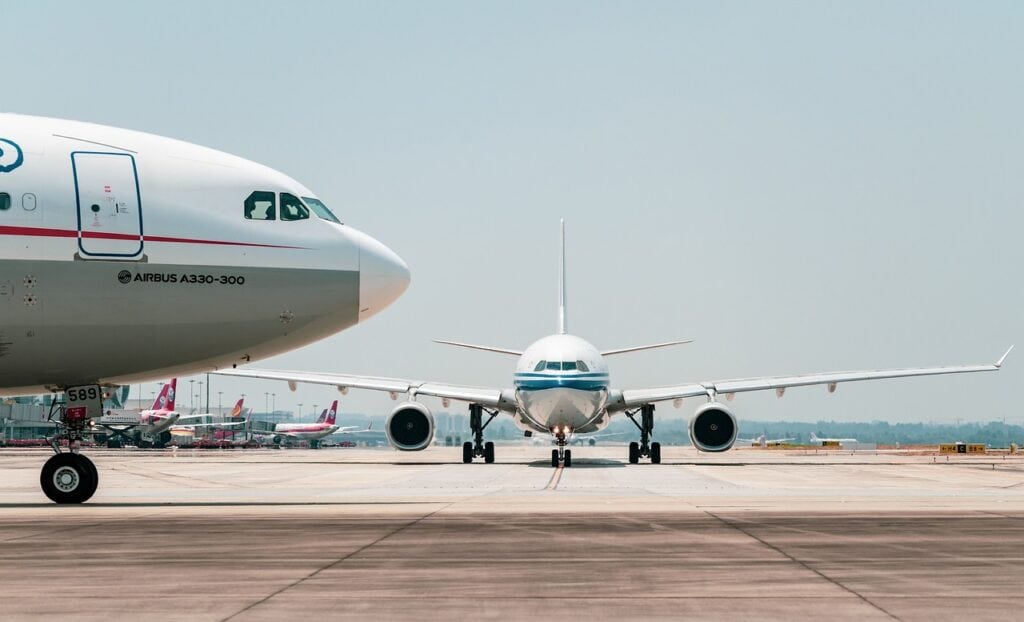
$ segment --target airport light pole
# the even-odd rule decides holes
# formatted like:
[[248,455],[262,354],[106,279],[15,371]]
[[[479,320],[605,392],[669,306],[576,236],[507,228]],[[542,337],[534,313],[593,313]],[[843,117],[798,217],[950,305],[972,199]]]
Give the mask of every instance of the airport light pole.
[[222,391],[218,391],[218,410],[219,414],[223,415],[222,408]]
[[272,412],[276,412],[276,393],[271,393],[271,408]]
[[[197,395],[197,401],[202,401],[203,387],[204,383],[203,381],[199,381],[199,389]],[[207,407],[204,411],[208,413],[209,409],[208,408],[208,399],[207,402]]]
[[269,392],[265,392],[265,412],[269,413]]
[[312,409],[312,411],[311,416],[315,419],[316,416],[317,404],[314,403]]
[[194,386],[195,379],[189,379],[190,387],[190,408],[194,409],[195,405]]
[[210,408],[210,393],[209,372],[206,375],[206,405],[205,412],[209,414]]

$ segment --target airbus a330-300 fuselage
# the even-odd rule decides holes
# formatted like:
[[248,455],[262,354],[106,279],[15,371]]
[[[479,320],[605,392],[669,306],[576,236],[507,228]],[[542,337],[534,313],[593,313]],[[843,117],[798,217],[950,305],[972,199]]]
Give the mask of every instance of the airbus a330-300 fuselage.
[[[102,387],[222,368],[288,351],[355,325],[385,308],[407,288],[410,273],[402,260],[382,243],[341,222],[311,190],[281,172],[226,153],[159,136],[81,122],[0,113],[0,396],[64,390],[67,404],[59,409],[59,434],[52,440],[56,455],[42,468],[41,485],[47,496],[60,503],[80,503],[93,495],[99,479],[94,465],[77,452],[89,419],[99,416]],[[60,451],[61,437],[71,451]]]
[[374,239],[338,221],[311,190],[282,173],[238,157],[172,139],[80,122],[0,114],[0,375],[0,394],[17,395],[88,384],[121,384],[227,366],[280,353],[333,334],[375,314],[401,294],[408,282],[408,269],[394,253]]

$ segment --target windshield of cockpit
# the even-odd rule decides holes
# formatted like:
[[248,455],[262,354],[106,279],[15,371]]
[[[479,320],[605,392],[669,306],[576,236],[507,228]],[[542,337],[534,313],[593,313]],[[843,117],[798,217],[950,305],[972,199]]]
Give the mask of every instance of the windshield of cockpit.
[[322,219],[339,224],[343,224],[330,210],[326,205],[319,200],[311,197],[303,197],[303,200],[316,215]]

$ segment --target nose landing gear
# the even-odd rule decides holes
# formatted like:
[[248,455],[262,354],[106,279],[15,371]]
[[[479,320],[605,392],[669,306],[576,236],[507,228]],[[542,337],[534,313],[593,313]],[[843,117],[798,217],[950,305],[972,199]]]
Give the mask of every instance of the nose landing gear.
[[[659,464],[661,460],[661,447],[659,442],[650,442],[650,438],[654,425],[654,404],[644,404],[638,410],[626,411],[627,416],[641,432],[641,439],[639,443],[633,441],[629,445],[629,462],[636,465],[641,457],[650,458],[652,464]],[[641,421],[638,423],[635,416],[639,412]]]
[[571,450],[565,449],[567,438],[571,431],[568,427],[562,428],[555,427],[552,431],[556,441],[557,449],[553,449],[551,457],[552,467],[557,468],[560,463],[565,467],[571,467],[572,459]]
[[[59,504],[76,504],[86,502],[95,492],[98,485],[98,472],[92,461],[79,453],[82,440],[88,423],[87,412],[84,408],[67,408],[63,405],[56,405],[59,415],[58,434],[49,440],[55,453],[44,465],[40,475],[40,485],[46,497]],[[67,439],[68,451],[63,451],[61,445],[63,439]]]

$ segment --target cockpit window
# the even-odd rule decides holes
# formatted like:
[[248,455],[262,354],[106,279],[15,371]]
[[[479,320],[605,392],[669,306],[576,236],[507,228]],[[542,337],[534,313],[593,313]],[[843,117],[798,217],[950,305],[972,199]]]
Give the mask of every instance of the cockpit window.
[[561,368],[561,363],[557,361],[553,361],[551,362],[547,362],[546,367],[547,370],[560,370]]
[[295,196],[287,193],[281,193],[281,204],[280,209],[282,221],[291,221],[309,219],[309,211],[305,205]]
[[579,371],[584,372],[589,372],[589,369],[585,362],[581,361],[576,361],[576,367]]
[[326,205],[317,199],[310,197],[302,197],[305,202],[319,218],[338,224],[343,224],[327,207]]
[[547,363],[545,360],[541,360],[536,366],[534,369],[535,372],[539,372],[544,370]]
[[244,201],[244,218],[252,220],[275,220],[276,216],[276,196],[274,192],[259,191],[255,191]]
[[577,366],[576,362],[572,361],[563,361],[562,364],[562,371],[571,371],[576,370]]

